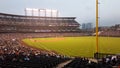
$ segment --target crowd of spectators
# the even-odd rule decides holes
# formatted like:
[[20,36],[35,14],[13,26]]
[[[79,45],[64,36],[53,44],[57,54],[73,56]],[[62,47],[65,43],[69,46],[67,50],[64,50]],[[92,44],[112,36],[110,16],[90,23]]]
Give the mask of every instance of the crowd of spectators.
[[[0,68],[25,68],[23,67],[28,68],[52,68],[59,64],[68,60],[70,60],[70,58],[56,54],[56,53],[44,50],[39,50],[29,47],[24,44],[23,45],[22,39],[26,38],[47,37],[53,37],[53,34],[57,36],[61,36],[60,35],[59,33],[48,33],[47,35],[44,33],[39,34],[41,33],[0,33]],[[74,58],[71,63],[68,64],[63,67],[66,68],[112,68],[114,66],[120,66],[120,56],[107,56],[107,57],[100,59],[99,59],[97,63],[95,62],[91,62],[93,61],[88,60],[88,58]],[[64,36],[68,35],[66,34],[68,33],[64,33]]]
[[119,68],[120,66],[120,55],[115,55],[113,56],[109,56],[99,59],[98,58],[98,62],[96,62],[88,60],[88,58],[76,58],[70,63],[64,66],[64,68]]
[[50,51],[42,50],[38,50],[24,45],[21,41],[23,38],[28,38],[32,37],[32,33],[31,35],[24,34],[14,33],[1,33],[0,36],[0,68],[24,68],[24,67],[28,68],[32,67],[30,68],[49,68],[53,67],[62,62],[69,60],[70,59],[63,56],[56,54]]
[[16,15],[8,14],[0,13],[0,31],[5,32],[10,32],[8,31],[13,32],[80,32],[79,26],[81,25],[75,20],[75,17],[60,17],[54,18],[56,17],[52,18],[54,17],[37,17],[33,16],[32,17],[30,16],[29,16],[25,17],[27,16]]
[[120,30],[116,30],[114,31],[110,30],[108,31],[104,31],[100,33],[100,36],[104,36],[111,37],[120,37]]
[[120,37],[120,24],[116,24],[116,25],[109,27],[102,27],[98,30],[100,30],[100,36],[115,37]]

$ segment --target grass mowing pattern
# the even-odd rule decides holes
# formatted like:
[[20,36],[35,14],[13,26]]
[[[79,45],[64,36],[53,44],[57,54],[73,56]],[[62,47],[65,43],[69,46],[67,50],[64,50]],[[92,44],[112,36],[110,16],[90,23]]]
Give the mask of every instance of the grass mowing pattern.
[[[95,54],[96,48],[95,37],[61,37],[61,38],[59,37],[57,38],[40,38],[26,39],[22,40],[29,45],[37,48],[49,50],[53,50],[61,54],[69,56],[76,56],[89,57],[93,57],[94,52]],[[120,38],[114,37],[100,37],[99,40],[99,51],[102,53],[110,53],[115,54],[120,53]]]

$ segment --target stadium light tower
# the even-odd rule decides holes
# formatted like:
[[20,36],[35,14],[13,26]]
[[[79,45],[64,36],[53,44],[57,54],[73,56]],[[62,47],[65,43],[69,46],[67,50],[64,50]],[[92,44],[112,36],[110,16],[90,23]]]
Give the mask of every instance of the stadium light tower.
[[98,43],[98,20],[99,22],[98,17],[98,0],[96,0],[96,47],[97,59],[98,57],[99,50]]

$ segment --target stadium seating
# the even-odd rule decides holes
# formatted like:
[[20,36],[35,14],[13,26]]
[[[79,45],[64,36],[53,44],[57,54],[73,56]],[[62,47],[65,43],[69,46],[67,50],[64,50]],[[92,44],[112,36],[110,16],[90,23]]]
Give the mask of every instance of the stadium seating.
[[120,37],[120,24],[116,24],[115,26],[107,27],[108,28],[103,28],[101,27],[100,31],[102,32],[98,35],[102,36],[113,37]]
[[29,47],[28,47],[23,44],[22,43],[20,39],[24,38],[22,34],[10,33],[4,33],[6,34],[2,33],[4,34],[0,34],[0,68],[24,68],[24,67],[28,68],[32,67],[31,68],[35,67],[34,68],[38,67],[36,68],[49,68],[54,67],[58,64],[65,61],[69,60],[70,59],[63,56],[58,55],[52,52],[47,51],[43,50],[39,50]]
[[[75,20],[74,21],[75,17],[59,17],[55,18],[49,17],[34,17],[30,16],[14,15],[10,14],[0,13],[0,68],[53,68],[57,65],[63,62],[70,60],[71,58],[60,55],[53,52],[44,50],[39,50],[31,47],[25,46],[27,45],[23,43],[22,40],[26,38],[32,38],[51,37],[58,37],[75,36],[84,36],[88,35],[84,33],[80,33],[81,30],[79,28],[80,24],[78,24]],[[109,62],[107,57],[103,59],[99,62],[98,63],[92,62],[85,58],[76,58],[70,63],[64,66],[64,68],[110,68],[113,66],[119,66],[120,64],[120,59],[118,56],[114,59],[113,59],[109,57]],[[111,32],[101,33],[101,36],[106,36],[106,34],[109,34],[109,36],[118,36],[120,33],[119,31],[109,31]],[[114,33],[115,32],[117,33]]]
[[102,31],[104,32],[100,33],[100,36],[104,36],[111,37],[120,37],[120,30],[115,30],[117,31]]
[[120,67],[120,56],[108,56],[106,57],[105,57],[101,59],[99,59],[97,63],[95,62],[93,62],[85,58],[76,58],[70,63],[64,66],[64,68],[115,68],[113,67],[118,68],[119,65]]
[[80,32],[79,26],[81,25],[73,19],[75,19],[75,17],[37,17],[33,16],[35,17],[29,16],[16,15],[10,14],[0,13],[0,32]]

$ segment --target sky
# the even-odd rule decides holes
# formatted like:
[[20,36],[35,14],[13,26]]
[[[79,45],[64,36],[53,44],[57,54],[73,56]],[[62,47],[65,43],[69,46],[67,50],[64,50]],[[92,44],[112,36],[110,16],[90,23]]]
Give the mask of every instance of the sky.
[[[15,14],[23,15],[25,14],[24,9],[27,8],[34,8],[45,9],[43,8],[52,9],[57,9],[59,12],[59,16],[66,17],[76,17],[77,22],[81,24],[84,23],[93,23],[95,26],[95,5],[96,0],[0,0],[0,13],[4,13]],[[120,24],[120,0],[99,0],[99,26],[111,26],[116,24]]]

